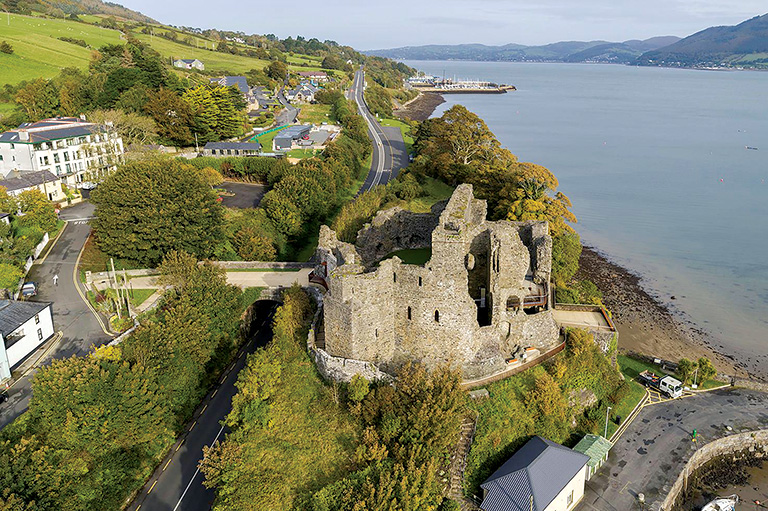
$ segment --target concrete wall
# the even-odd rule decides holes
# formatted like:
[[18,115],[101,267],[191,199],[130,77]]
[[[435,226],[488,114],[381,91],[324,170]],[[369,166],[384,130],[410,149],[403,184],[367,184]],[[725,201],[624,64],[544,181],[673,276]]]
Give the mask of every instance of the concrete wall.
[[692,475],[707,463],[718,456],[729,455],[746,451],[752,453],[758,457],[768,456],[768,430],[759,430],[759,431],[736,434],[710,442],[700,447],[694,453],[677,479],[669,493],[660,506],[655,508],[664,511],[669,511],[674,509],[678,499],[686,489],[689,480]]

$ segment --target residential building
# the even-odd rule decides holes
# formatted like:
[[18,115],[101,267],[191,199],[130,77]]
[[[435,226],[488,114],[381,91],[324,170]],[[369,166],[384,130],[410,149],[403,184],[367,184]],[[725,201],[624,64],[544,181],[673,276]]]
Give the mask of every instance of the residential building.
[[295,103],[310,103],[315,101],[315,96],[319,89],[309,82],[302,82],[299,86],[294,89],[287,91],[285,94],[286,99],[290,102]]
[[279,131],[273,140],[273,150],[280,151],[286,151],[291,149],[295,141],[301,140],[309,136],[312,126],[310,125],[293,125]]
[[54,328],[52,312],[52,304],[48,302],[34,302],[5,300],[0,300],[0,381],[10,378],[12,369],[54,334]]
[[10,213],[0,212],[0,223],[5,223],[6,225],[10,224]]
[[572,450],[586,455],[590,458],[587,465],[587,470],[586,479],[590,480],[608,458],[609,452],[612,447],[611,442],[605,438],[599,435],[587,434]]
[[13,171],[6,176],[6,179],[0,180],[0,187],[4,187],[9,195],[16,196],[27,190],[38,189],[52,202],[64,200],[65,196],[62,191],[61,182],[60,178],[56,176],[47,170],[39,171],[23,172]]
[[506,511],[510,510],[531,511],[567,511],[573,509],[584,496],[586,467],[589,460],[587,455],[575,451],[535,435],[480,486],[484,492],[483,502],[480,507],[482,511]]
[[261,144],[257,142],[241,143],[243,142],[208,142],[205,146],[203,152],[205,156],[223,157],[236,156],[253,156],[258,154],[261,149]]
[[196,59],[179,59],[173,61],[173,65],[178,68],[187,69],[189,70],[194,69],[201,70],[201,71],[205,69],[204,64],[200,60]]
[[242,76],[222,76],[224,77],[212,78],[210,79],[210,83],[214,85],[218,85],[228,87],[233,86],[237,86],[241,93],[247,97],[251,94],[251,90],[248,85],[246,77]]
[[328,81],[328,76],[326,72],[322,71],[302,71],[297,73],[301,78],[318,82],[323,83]]
[[91,123],[79,118],[59,117],[21,125],[18,129],[10,130],[0,134],[0,177],[5,178],[13,171],[25,172],[38,171],[48,171],[59,178],[63,184],[73,188],[78,187],[85,181],[98,181],[105,175],[115,169],[117,164],[122,161],[124,152],[122,140],[111,126]]

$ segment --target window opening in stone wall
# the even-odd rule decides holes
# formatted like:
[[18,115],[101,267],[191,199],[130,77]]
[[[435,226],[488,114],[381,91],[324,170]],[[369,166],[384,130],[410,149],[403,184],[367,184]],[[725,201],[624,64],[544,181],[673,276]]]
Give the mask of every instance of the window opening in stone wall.
[[412,319],[412,311],[411,307],[408,307],[407,310],[407,319],[410,320]]
[[421,288],[422,284],[422,277],[418,277],[418,284]]
[[440,312],[436,310],[434,314],[434,316],[435,322],[439,322],[440,318],[439,313]]
[[514,296],[510,296],[507,300],[507,309],[508,311],[515,310],[519,309],[521,305],[521,301],[519,297],[512,295]]
[[396,273],[393,273],[393,282],[397,283],[395,282],[397,282],[397,277]]
[[375,329],[375,337],[378,338],[378,329]]

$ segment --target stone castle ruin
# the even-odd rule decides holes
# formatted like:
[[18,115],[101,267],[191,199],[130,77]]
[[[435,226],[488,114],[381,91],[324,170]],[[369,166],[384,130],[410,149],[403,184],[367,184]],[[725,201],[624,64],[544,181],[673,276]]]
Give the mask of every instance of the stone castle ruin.
[[[346,367],[346,361],[371,363],[381,370],[390,372],[409,360],[419,361],[430,367],[447,362],[461,368],[465,379],[474,379],[494,374],[558,345],[559,329],[553,317],[550,284],[552,241],[545,221],[518,222],[486,220],[487,203],[474,197],[471,185],[460,185],[448,202],[436,205],[431,213],[417,214],[396,208],[380,212],[372,222],[360,231],[355,245],[339,241],[332,229],[322,226],[317,256],[321,264],[315,272],[316,281],[328,287],[324,299],[324,361]],[[425,264],[407,264],[397,256],[386,257],[394,252],[407,249],[431,249],[431,256]],[[350,376],[340,367],[335,376],[347,380]]]

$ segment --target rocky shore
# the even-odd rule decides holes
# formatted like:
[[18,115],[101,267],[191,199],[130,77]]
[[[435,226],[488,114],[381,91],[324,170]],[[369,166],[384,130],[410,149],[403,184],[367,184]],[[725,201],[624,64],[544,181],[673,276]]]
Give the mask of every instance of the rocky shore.
[[592,280],[604,294],[603,302],[613,315],[619,334],[619,350],[626,352],[635,352],[676,362],[683,357],[694,360],[702,356],[709,356],[719,371],[730,375],[748,376],[745,370],[738,365],[732,356],[716,352],[711,346],[711,342],[707,333],[674,314],[665,306],[643,289],[639,276],[612,262],[593,248],[584,247],[580,260],[580,269],[576,278]]
[[394,111],[394,114],[399,117],[407,118],[414,121],[423,121],[428,119],[433,113],[437,106],[438,106],[446,101],[439,93],[420,93],[417,97],[403,105]]

